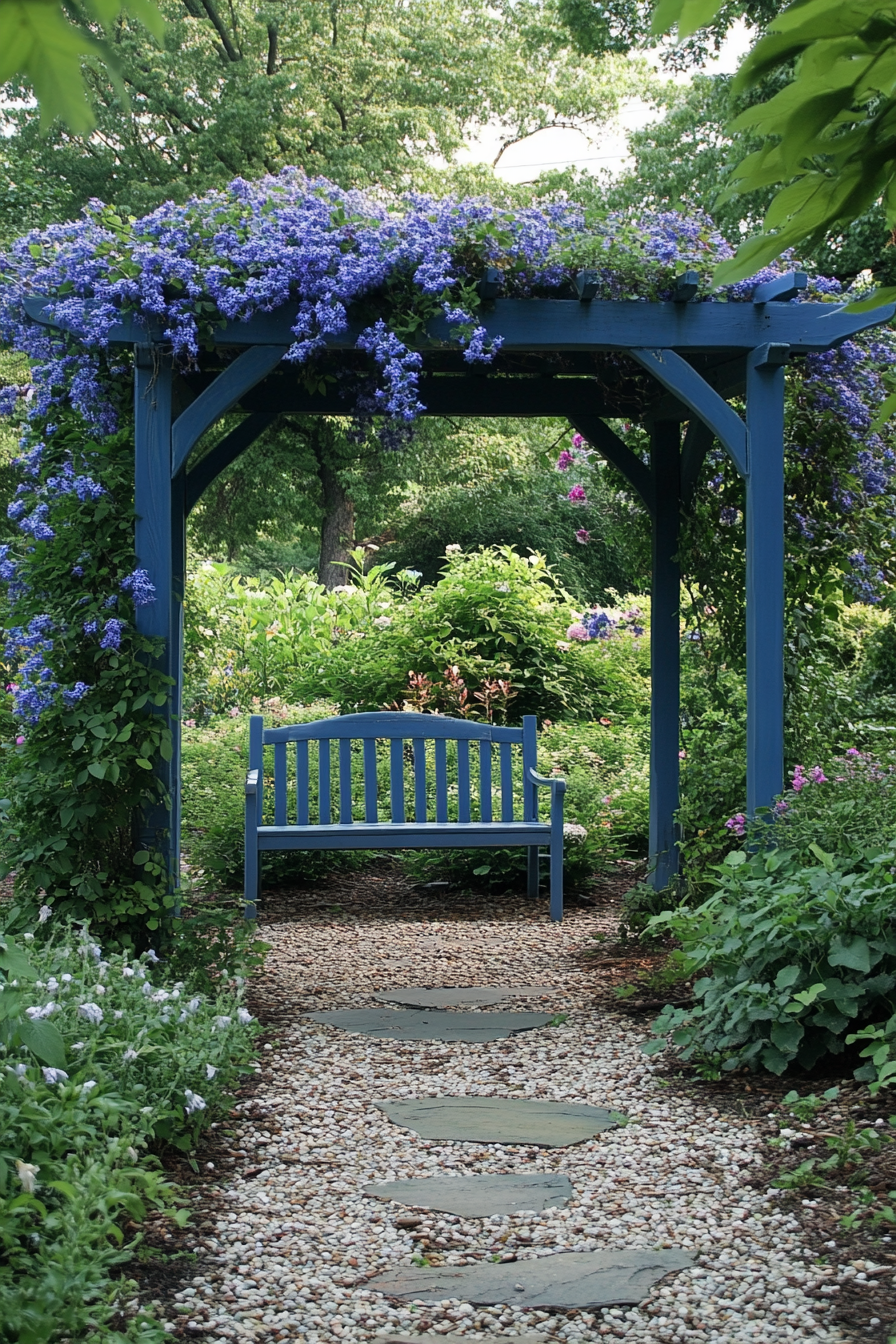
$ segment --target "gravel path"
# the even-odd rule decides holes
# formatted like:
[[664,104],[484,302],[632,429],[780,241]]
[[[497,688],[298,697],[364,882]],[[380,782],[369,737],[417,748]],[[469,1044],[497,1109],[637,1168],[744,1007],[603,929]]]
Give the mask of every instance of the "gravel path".
[[[411,908],[352,916],[312,906],[299,921],[263,925],[262,934],[272,945],[262,992],[276,1014],[275,1043],[266,1047],[260,1088],[240,1106],[235,1145],[223,1158],[222,1185],[203,1194],[210,1220],[193,1284],[177,1295],[186,1330],[211,1340],[354,1341],[431,1333],[479,1339],[525,1333],[527,1339],[685,1341],[843,1340],[843,1334],[822,1324],[824,1303],[805,1294],[837,1279],[837,1270],[815,1265],[792,1217],[777,1210],[776,1196],[748,1184],[761,1160],[757,1129],[666,1089],[638,1048],[641,1031],[593,1004],[594,973],[584,974],[571,954],[611,924],[597,911],[575,911],[559,929],[524,904],[505,903],[478,918],[468,907],[457,920],[428,921]],[[660,1283],[639,1307],[559,1314],[445,1301],[434,1307],[394,1305],[366,1286],[369,1276],[419,1257],[446,1264],[547,1255],[556,1250],[685,1248],[697,1256],[696,1266]],[[518,1000],[516,1007],[569,1013],[568,1023],[485,1044],[400,1043],[352,1035],[302,1019],[302,1011],[373,1004],[372,992],[398,985],[478,985],[550,985],[548,1000]],[[584,1102],[623,1112],[630,1124],[563,1150],[429,1142],[387,1123],[374,1099],[436,1095],[489,1095]],[[429,1175],[532,1172],[567,1173],[576,1193],[567,1208],[473,1221],[386,1204],[359,1194],[364,1183]]]

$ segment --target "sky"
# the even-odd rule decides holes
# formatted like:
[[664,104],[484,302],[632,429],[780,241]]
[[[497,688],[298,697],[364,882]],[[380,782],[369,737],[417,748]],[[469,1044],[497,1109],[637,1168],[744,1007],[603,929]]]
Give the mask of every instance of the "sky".
[[[592,139],[584,132],[571,129],[546,129],[507,149],[496,168],[496,173],[508,182],[519,183],[532,180],[543,170],[573,166],[595,173],[603,171],[618,173],[631,161],[627,149],[626,133],[658,119],[658,112],[640,99],[629,99],[615,125],[598,133],[599,139]],[[752,35],[742,21],[738,21],[728,35],[716,59],[701,66],[701,73],[710,74],[734,73],[752,42]],[[497,129],[486,128],[468,148],[457,156],[457,162],[491,163],[500,146],[500,136]],[[689,76],[669,75],[668,79],[685,84]]]

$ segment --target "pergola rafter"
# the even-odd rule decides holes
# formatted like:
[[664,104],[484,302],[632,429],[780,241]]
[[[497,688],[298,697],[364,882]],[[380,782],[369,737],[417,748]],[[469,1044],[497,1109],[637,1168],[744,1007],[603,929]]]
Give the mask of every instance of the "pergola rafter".
[[[445,319],[433,319],[417,346],[423,359],[419,394],[429,416],[564,416],[624,476],[651,516],[653,539],[651,654],[650,848],[654,885],[665,886],[677,870],[675,826],[679,783],[679,534],[681,513],[690,504],[705,455],[717,439],[746,483],[747,736],[748,809],[767,807],[783,785],[784,528],[784,368],[790,357],[830,349],[856,333],[892,318],[896,304],[857,315],[834,303],[787,302],[805,289],[805,277],[793,273],[756,288],[752,302],[699,303],[690,272],[681,277],[671,302],[591,301],[586,271],[579,278],[580,299],[497,299],[486,304],[478,319],[503,345],[488,368],[465,365]],[[163,668],[174,684],[165,712],[172,728],[173,758],[159,767],[171,803],[145,819],[143,843],[167,854],[173,883],[178,882],[180,821],[180,720],[187,515],[209,484],[283,413],[349,415],[353,406],[335,379],[312,392],[300,366],[283,361],[293,338],[294,309],[287,307],[221,326],[199,371],[177,372],[162,327],[142,318],[125,316],[110,332],[110,343],[133,346],[135,354],[135,490],[137,558],[156,586],[157,600],[136,612],[141,631],[164,640]],[[355,347],[360,326],[328,340],[320,361],[329,373],[361,373],[370,366]],[[650,431],[650,464],[637,458],[605,421],[617,417],[640,420]],[[244,419],[197,462],[190,458],[200,439],[223,415],[242,411]],[[32,319],[55,326],[52,301],[35,297],[26,302]],[[745,419],[728,402],[733,396],[745,400]]]

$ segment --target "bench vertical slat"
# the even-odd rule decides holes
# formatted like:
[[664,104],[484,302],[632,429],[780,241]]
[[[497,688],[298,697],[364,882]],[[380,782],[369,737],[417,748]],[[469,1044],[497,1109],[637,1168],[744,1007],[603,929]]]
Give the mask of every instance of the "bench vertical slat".
[[421,739],[413,739],[412,745],[413,749],[415,796],[415,822],[424,824],[427,820],[426,756],[425,741]]
[[279,826],[287,825],[287,795],[286,742],[274,744],[274,789],[275,811],[275,824]]
[[479,774],[480,786],[479,790],[480,804],[480,821],[489,823],[493,821],[492,808],[492,756],[491,743],[487,741],[479,741]]
[[309,763],[309,745],[307,740],[296,742],[297,815],[297,824],[306,827],[309,823],[309,802],[310,786]]
[[339,817],[340,824],[352,824],[352,789],[351,760],[351,739],[341,737],[339,744]]
[[404,761],[403,755],[404,745],[402,740],[397,738],[390,741],[390,811],[392,823],[405,824]]
[[319,781],[319,819],[321,825],[331,825],[331,745],[329,739],[320,739],[319,746],[318,777]]
[[469,742],[465,740],[458,740],[457,745],[458,810],[458,822],[467,824],[471,819],[470,776]]
[[537,822],[539,818],[538,787],[531,781],[530,771],[537,771],[538,766],[537,753],[537,717],[532,715],[523,716],[522,755],[523,777],[523,821]]
[[370,823],[378,823],[377,793],[378,789],[377,771],[376,740],[372,738],[364,738],[363,744],[364,797],[365,803],[365,822]]
[[448,821],[447,790],[447,742],[443,739],[437,739],[434,744],[435,752],[436,815],[436,823],[444,823]]
[[501,821],[514,821],[511,743],[502,741],[499,745],[500,761],[501,799]]

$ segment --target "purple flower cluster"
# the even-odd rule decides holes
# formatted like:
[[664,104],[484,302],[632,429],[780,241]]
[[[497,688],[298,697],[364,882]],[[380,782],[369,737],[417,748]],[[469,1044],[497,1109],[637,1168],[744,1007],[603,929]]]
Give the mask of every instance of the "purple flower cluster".
[[122,590],[130,594],[136,607],[147,605],[156,600],[156,589],[145,569],[137,568],[121,582],[120,586]]
[[125,627],[125,622],[117,618],[111,618],[106,620],[102,636],[99,642],[99,647],[104,650],[111,651],[119,651],[122,633]]

